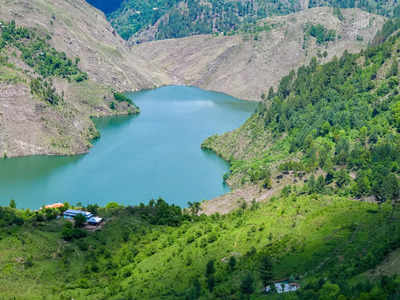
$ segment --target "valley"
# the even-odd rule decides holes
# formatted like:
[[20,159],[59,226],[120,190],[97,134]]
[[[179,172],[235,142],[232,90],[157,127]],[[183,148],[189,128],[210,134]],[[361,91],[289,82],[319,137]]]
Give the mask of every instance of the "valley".
[[[168,40],[132,45],[121,39],[102,14],[82,0],[64,1],[25,1],[14,3],[3,0],[8,10],[0,10],[0,20],[6,21],[15,20],[17,26],[22,25],[49,36],[48,44],[72,60],[79,59],[78,67],[89,76],[87,81],[72,84],[59,78],[53,78],[53,85],[59,95],[63,94],[65,102],[64,108],[69,107],[68,118],[62,116],[50,109],[47,116],[34,115],[36,110],[43,105],[34,101],[23,102],[30,98],[29,89],[16,88],[14,84],[2,83],[3,111],[8,117],[16,114],[18,109],[23,108],[19,114],[21,121],[17,123],[14,118],[5,118],[2,125],[6,128],[0,141],[0,154],[8,157],[45,154],[77,154],[87,152],[91,146],[91,138],[96,137],[94,125],[89,118],[129,112],[121,106],[119,113],[110,109],[114,91],[135,91],[169,85],[189,85],[229,94],[241,99],[260,100],[267,94],[270,87],[276,87],[280,79],[315,56],[323,63],[346,50],[356,52],[364,48],[383,24],[385,18],[357,10],[343,10],[341,21],[330,8],[317,8],[291,16],[275,17],[263,20],[247,31],[230,36],[203,35],[174,40]],[[306,30],[310,24],[321,25],[328,30],[335,31],[336,39],[321,43]],[[9,61],[24,72],[30,71],[24,62],[19,61],[18,56]],[[3,49],[3,56],[12,58],[13,49]],[[27,128],[35,128],[35,135],[26,135]],[[14,98],[22,103],[14,107],[7,103],[15,103]],[[22,94],[17,97],[12,90]]]
[[[230,1],[88,1],[104,11],[99,11],[84,0],[0,0],[0,154],[3,158],[0,162],[0,299],[133,299],[332,300],[396,300],[400,298],[399,250],[400,246],[400,19],[393,18],[399,14],[397,1]],[[88,226],[87,213],[67,219],[65,213],[68,209],[83,210],[102,218],[103,224]],[[296,287],[296,291],[280,293],[277,284]]]

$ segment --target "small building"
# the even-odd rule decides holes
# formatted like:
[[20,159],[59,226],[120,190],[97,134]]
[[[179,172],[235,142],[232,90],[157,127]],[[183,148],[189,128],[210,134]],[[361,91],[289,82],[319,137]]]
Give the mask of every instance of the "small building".
[[[300,285],[296,283],[290,283],[286,281],[282,281],[280,282],[276,282],[274,283],[275,291],[280,294],[282,293],[293,292],[297,291],[300,287]],[[272,286],[268,285],[265,290],[267,293],[271,292],[271,287]]]
[[84,216],[86,219],[87,220],[93,217],[93,214],[89,212],[85,211],[69,209],[70,210],[65,211],[64,214],[63,213],[65,219],[72,219],[76,216],[80,214]]
[[101,222],[102,224],[103,219],[99,217],[95,216],[92,217],[87,220],[87,221],[89,225],[94,225],[96,226],[100,224]]

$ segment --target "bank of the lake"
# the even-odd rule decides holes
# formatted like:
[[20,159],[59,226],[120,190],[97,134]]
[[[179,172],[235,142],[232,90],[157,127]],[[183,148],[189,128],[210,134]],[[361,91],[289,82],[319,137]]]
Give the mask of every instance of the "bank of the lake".
[[169,202],[184,206],[190,201],[199,201],[216,197],[229,191],[222,179],[224,173],[228,171],[229,165],[214,154],[200,149],[202,141],[213,134],[226,132],[240,126],[254,110],[256,104],[239,100],[224,94],[206,91],[197,88],[170,86],[157,89],[128,94],[141,109],[140,115],[111,117],[96,119],[95,124],[102,135],[88,154],[68,157],[50,156],[39,156],[5,159],[0,161],[0,205],[7,205],[11,199],[15,199],[18,207],[35,209],[43,205],[55,202],[87,203],[97,203],[102,206],[111,201],[115,201],[126,205],[146,202],[153,198],[163,197]]

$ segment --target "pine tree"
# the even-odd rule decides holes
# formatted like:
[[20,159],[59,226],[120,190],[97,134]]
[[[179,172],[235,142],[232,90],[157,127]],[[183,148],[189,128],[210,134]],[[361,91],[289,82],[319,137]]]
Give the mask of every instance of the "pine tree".
[[206,269],[206,273],[205,275],[207,278],[211,276],[210,275],[214,274],[215,272],[214,260],[209,260],[211,261],[208,261]]
[[240,288],[242,293],[245,294],[249,295],[253,293],[254,291],[254,279],[251,273],[248,273],[242,280]]
[[273,266],[270,258],[267,254],[263,254],[260,260],[259,270],[260,276],[261,279],[264,286],[266,286],[272,282],[273,276]]
[[14,199],[11,199],[9,205],[10,208],[14,208],[15,210],[16,206],[16,203]]
[[229,260],[229,267],[231,271],[234,270],[234,269],[236,265],[236,258],[233,256],[231,256]]
[[215,279],[213,274],[209,275],[209,276],[207,280],[207,285],[210,292],[212,292],[215,286]]

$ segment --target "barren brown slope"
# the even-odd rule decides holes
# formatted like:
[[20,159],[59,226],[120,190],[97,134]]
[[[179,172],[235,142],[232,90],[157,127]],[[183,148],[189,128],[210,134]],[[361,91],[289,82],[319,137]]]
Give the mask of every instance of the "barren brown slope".
[[[113,104],[113,110],[110,105],[113,100],[112,89],[90,80],[78,82],[57,77],[52,78],[53,87],[57,90],[57,94],[63,98],[56,103],[51,103],[44,97],[33,92],[31,84],[38,75],[34,70],[25,64],[19,56],[18,49],[9,46],[0,50],[0,155],[6,157],[45,154],[74,154],[86,152],[90,147],[90,140],[98,134],[90,117],[118,114],[134,113],[137,108],[125,102]],[[8,63],[3,63],[8,54]]]
[[12,66],[0,65],[0,156],[19,156],[45,154],[76,154],[88,151],[91,139],[97,134],[90,116],[101,116],[131,112],[133,108],[123,104],[115,104],[114,110],[110,108],[112,97],[112,88],[122,90],[136,90],[153,87],[170,83],[162,73],[148,63],[137,57],[132,56],[124,41],[117,35],[101,13],[82,0],[22,0],[16,1],[0,0],[0,20],[4,21],[15,20],[18,26],[24,26],[49,35],[51,39],[47,41],[60,52],[64,52],[70,58],[80,57],[79,68],[89,74],[89,80],[78,83],[59,78],[53,78],[53,83],[59,95],[64,95],[64,101],[54,106],[37,97],[31,92],[30,81],[39,76],[19,58],[19,52],[14,49],[6,49],[0,55],[8,58]]
[[37,27],[48,32],[52,37],[51,44],[59,51],[63,51],[70,57],[79,56],[81,60],[80,67],[89,74],[90,78],[97,82],[122,90],[137,90],[171,83],[169,79],[150,63],[143,60],[131,54],[124,41],[115,32],[102,13],[83,0],[0,0],[0,19],[8,21],[13,19],[18,24],[30,27]]
[[[349,9],[343,10],[344,20],[340,21],[333,13],[333,8],[314,8],[290,15],[265,19],[260,22],[269,24],[275,28],[259,33],[255,39],[255,35],[241,34],[230,36],[219,36],[205,35],[192,37],[151,42],[133,46],[132,50],[134,54],[163,68],[170,76],[181,84],[192,85],[211,90],[227,93],[243,99],[259,100],[262,94],[267,92],[270,86],[276,86],[281,78],[286,75],[292,70],[307,62],[319,52],[327,51],[328,55],[325,60],[341,54],[346,50],[353,52],[358,51],[367,45],[384,23],[384,18],[356,9]],[[339,37],[336,41],[321,45],[317,44],[313,37],[305,43],[305,27],[307,23],[322,24],[327,28],[336,30]]]

